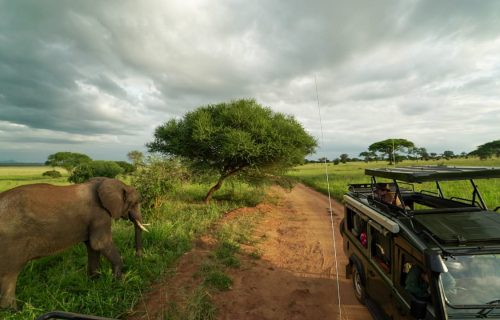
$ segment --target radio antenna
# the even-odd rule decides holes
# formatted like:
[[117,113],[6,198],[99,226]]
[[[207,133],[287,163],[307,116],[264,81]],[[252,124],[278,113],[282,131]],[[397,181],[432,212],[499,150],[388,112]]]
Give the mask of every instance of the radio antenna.
[[[337,253],[335,231],[333,216],[332,204],[330,191],[327,158],[325,154],[324,160],[326,181],[327,183],[328,196],[329,206],[329,211],[331,224],[333,244],[335,263],[336,280],[337,288],[338,301],[339,311],[339,319],[342,319],[342,311],[340,291],[338,264]],[[317,102],[318,111],[320,123],[321,137],[321,144],[324,148],[324,139],[322,121],[318,90],[317,85],[316,75],[314,76]]]

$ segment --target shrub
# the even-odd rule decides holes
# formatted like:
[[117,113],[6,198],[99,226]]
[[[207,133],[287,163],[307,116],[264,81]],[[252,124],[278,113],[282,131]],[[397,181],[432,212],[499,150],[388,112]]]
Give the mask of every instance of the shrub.
[[123,170],[123,174],[130,174],[134,172],[135,170],[135,166],[125,161],[115,161]]
[[182,183],[190,179],[190,175],[188,169],[177,159],[173,158],[149,157],[146,161],[145,166],[135,172],[132,178],[132,184],[138,191],[141,195],[141,205],[145,208],[152,208],[158,206],[160,198],[173,190]]
[[47,171],[42,174],[42,176],[46,176],[52,178],[60,178],[62,176],[60,172],[56,170],[49,170],[51,171]]
[[123,169],[114,161],[108,161],[98,160],[82,164],[75,168],[75,169],[71,175],[67,180],[74,183],[81,183],[86,181],[91,178],[96,177],[102,177],[115,178],[119,174],[123,173]]

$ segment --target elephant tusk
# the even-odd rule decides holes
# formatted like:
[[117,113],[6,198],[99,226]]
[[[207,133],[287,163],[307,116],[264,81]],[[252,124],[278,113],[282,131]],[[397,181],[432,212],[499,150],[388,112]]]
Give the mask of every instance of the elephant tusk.
[[138,221],[136,221],[137,226],[141,229],[146,232],[149,232],[149,230],[142,224]]

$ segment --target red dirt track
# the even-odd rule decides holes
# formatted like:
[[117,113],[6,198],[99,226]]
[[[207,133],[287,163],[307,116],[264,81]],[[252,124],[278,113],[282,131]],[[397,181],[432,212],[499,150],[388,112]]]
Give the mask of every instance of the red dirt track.
[[[219,294],[214,297],[219,310],[217,319],[341,319],[338,305],[337,282],[331,222],[328,211],[329,205],[328,198],[318,192],[299,184],[289,193],[284,193],[282,203],[268,211],[256,230],[256,235],[267,239],[258,245],[263,254],[261,260],[253,261],[251,267],[234,270],[229,274],[234,280],[233,290]],[[359,304],[353,293],[351,280],[345,279],[345,266],[347,261],[342,248],[342,239],[338,226],[343,215],[343,206],[336,202],[332,202],[338,265],[342,319],[359,320],[372,319],[365,306]]]
[[[328,198],[318,192],[299,184],[290,193],[276,187],[271,190],[282,199],[277,205],[260,205],[255,208],[242,208],[230,213],[225,219],[237,215],[265,213],[254,231],[254,237],[261,240],[255,247],[243,248],[254,252],[256,248],[262,254],[259,260],[243,254],[239,258],[241,262],[240,268],[228,269],[227,273],[233,279],[233,287],[228,291],[214,294],[210,297],[217,307],[217,319],[313,319],[363,320],[372,318],[365,306],[359,304],[354,295],[351,280],[345,278],[345,267],[347,259],[342,248],[342,239],[338,226],[343,216],[343,206],[336,202],[332,202],[338,267],[338,273],[342,317],[340,317],[337,290],[337,281],[333,240]],[[162,319],[166,308],[172,301],[176,301],[180,288],[192,288],[199,284],[192,277],[212,247],[210,242],[202,239],[191,252],[187,253],[179,262],[175,276],[164,283],[158,283],[137,307],[135,315],[128,319]]]

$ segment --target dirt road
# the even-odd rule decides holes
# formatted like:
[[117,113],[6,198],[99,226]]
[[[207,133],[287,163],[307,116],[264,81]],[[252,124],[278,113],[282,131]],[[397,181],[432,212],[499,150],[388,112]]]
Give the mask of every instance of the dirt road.
[[[231,290],[224,292],[214,292],[211,296],[211,300],[216,306],[217,319],[261,320],[294,319],[325,319],[358,320],[372,319],[365,306],[359,304],[354,295],[351,281],[345,278],[346,259],[342,247],[342,238],[339,231],[338,225],[343,215],[343,207],[337,203],[332,203],[337,257],[341,310],[339,305],[334,249],[328,198],[313,190],[299,184],[290,193],[276,187],[272,191],[281,199],[277,205],[264,204],[253,208],[242,208],[234,211],[226,216],[225,221],[240,215],[259,215],[263,216],[254,231],[253,237],[259,240],[257,244],[243,249],[249,253],[257,251],[261,253],[260,259],[252,258],[251,254],[240,254],[241,266],[237,268],[230,268],[226,271],[233,281]],[[197,242],[194,248],[180,259],[173,277],[157,283],[138,305],[129,320],[164,319],[168,308],[173,303],[184,303],[182,296],[200,284],[200,280],[194,276],[207,259],[213,247],[210,237],[204,237]]]
[[232,290],[213,296],[218,309],[219,319],[344,319],[357,320],[372,319],[366,308],[358,303],[353,293],[351,281],[345,278],[346,259],[342,247],[342,239],[338,226],[343,214],[343,207],[337,203],[333,203],[333,212],[340,293],[341,312],[339,311],[334,246],[330,216],[328,212],[329,204],[327,197],[302,185],[298,185],[289,193],[284,193],[283,200],[279,205],[268,211],[256,230],[256,236],[265,239],[258,246],[262,254],[261,260],[247,261],[246,267],[231,271],[230,275],[234,282]]

